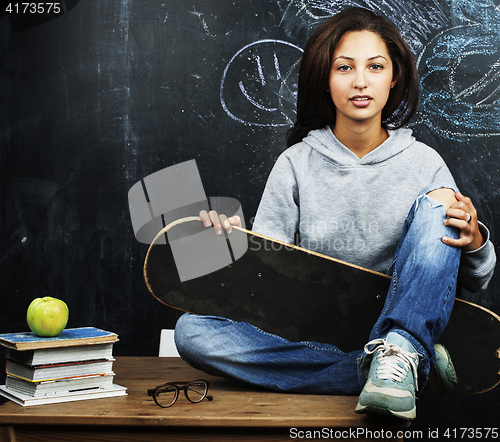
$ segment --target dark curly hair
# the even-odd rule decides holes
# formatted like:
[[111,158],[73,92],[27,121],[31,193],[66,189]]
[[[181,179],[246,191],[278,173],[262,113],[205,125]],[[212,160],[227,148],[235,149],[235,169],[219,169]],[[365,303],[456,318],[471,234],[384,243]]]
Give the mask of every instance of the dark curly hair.
[[344,35],[352,31],[370,31],[380,36],[386,45],[393,64],[394,76],[397,81],[382,112],[382,126],[387,129],[397,129],[408,123],[416,111],[418,103],[419,87],[418,75],[413,54],[401,35],[398,28],[388,19],[371,11],[356,6],[344,10],[329,19],[319,27],[306,44],[300,66],[299,74],[297,104],[297,118],[295,124],[288,132],[287,145],[289,147],[301,141],[312,130],[335,125],[336,109],[329,93],[325,92],[329,87],[329,78],[335,50]]

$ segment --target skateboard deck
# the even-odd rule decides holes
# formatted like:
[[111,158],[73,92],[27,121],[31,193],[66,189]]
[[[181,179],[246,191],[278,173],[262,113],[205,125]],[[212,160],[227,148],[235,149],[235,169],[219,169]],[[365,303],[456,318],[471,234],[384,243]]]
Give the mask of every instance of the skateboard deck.
[[[250,323],[266,332],[278,335],[291,341],[312,341],[330,343],[346,352],[363,348],[382,309],[392,279],[388,276],[233,226],[231,234],[215,235],[213,228],[207,229],[198,217],[188,217],[173,222],[160,231],[148,249],[144,265],[144,278],[149,291],[157,300],[170,307],[195,314],[220,316]],[[463,394],[481,393],[490,390],[500,383],[500,317],[487,309],[463,300],[457,299],[448,325],[439,341],[449,352],[457,372],[458,382],[457,392]],[[197,232],[208,232],[214,240],[227,244],[244,243],[248,248],[240,258],[214,272],[181,282],[172,248],[165,244],[165,234],[173,234],[177,247],[196,250]]]

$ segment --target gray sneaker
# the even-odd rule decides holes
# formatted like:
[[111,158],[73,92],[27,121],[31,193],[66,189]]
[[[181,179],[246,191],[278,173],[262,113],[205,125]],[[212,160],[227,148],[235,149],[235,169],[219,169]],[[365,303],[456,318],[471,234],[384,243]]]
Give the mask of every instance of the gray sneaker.
[[450,356],[446,348],[439,343],[434,345],[436,360],[436,364],[429,377],[429,392],[433,394],[446,394],[456,392],[458,385],[458,380],[454,366]]
[[[417,369],[419,361],[418,355],[411,343],[399,334],[392,332],[384,339],[377,339],[370,342],[364,347],[367,355],[373,354],[367,381],[359,397],[355,412],[360,413],[367,413],[382,416],[395,417],[408,420],[416,418]],[[376,345],[372,351],[367,348],[372,345]]]

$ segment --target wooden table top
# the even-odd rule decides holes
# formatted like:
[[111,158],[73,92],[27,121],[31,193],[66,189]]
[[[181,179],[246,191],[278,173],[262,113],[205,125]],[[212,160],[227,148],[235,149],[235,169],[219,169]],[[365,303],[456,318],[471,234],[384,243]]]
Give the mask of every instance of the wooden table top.
[[[189,366],[179,358],[139,357],[117,357],[114,365],[115,383],[128,388],[128,396],[27,407],[22,407],[10,401],[0,406],[0,425],[32,424],[43,425],[93,425],[122,426],[233,427],[334,427],[404,428],[410,425],[404,421],[380,420],[353,413],[358,400],[356,396],[333,396],[278,393],[245,386],[220,378],[207,375]],[[205,400],[197,404],[189,403],[182,393],[172,407],[164,409],[157,406],[146,391],[160,384],[171,381],[189,381],[202,378],[211,382],[209,393],[215,398],[210,402]]]

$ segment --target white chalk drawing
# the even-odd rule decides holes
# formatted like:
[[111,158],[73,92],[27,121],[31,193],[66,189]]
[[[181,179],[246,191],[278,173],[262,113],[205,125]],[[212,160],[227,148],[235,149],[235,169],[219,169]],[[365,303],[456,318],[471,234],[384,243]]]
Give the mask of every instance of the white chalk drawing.
[[220,99],[222,107],[231,118],[241,123],[254,126],[287,126],[293,123],[295,113],[298,73],[298,66],[303,50],[299,47],[288,42],[279,40],[268,39],[256,41],[245,46],[236,53],[231,59],[224,70],[220,86]]
[[422,87],[421,105],[419,111],[420,120],[431,129],[446,138],[453,139],[474,138],[500,136],[500,10],[492,2],[484,1],[458,0],[453,2],[452,10],[456,18],[466,23],[443,31],[431,40],[421,53],[417,61]]
[[205,20],[203,16],[204,14],[200,12],[194,11],[189,11],[192,15],[196,16],[199,19],[206,34],[207,35],[212,38],[216,38],[216,36],[212,34],[211,33]]

